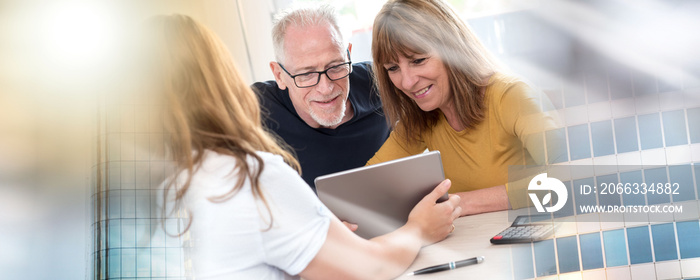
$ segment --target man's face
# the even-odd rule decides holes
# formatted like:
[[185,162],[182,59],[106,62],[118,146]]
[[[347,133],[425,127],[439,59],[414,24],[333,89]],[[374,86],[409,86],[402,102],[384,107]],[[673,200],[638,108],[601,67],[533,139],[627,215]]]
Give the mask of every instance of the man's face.
[[[321,74],[319,83],[313,87],[300,88],[295,85],[294,80],[277,65],[272,64],[273,72],[280,88],[288,88],[291,100],[297,112],[306,123],[313,127],[334,127],[341,123],[346,113],[349,88],[349,76],[335,81],[330,81],[326,75]],[[291,75],[296,75],[312,71],[323,71],[331,67],[349,61],[346,50],[341,44],[337,32],[328,24],[301,28],[294,26],[288,27],[284,43],[284,61],[280,62]]]

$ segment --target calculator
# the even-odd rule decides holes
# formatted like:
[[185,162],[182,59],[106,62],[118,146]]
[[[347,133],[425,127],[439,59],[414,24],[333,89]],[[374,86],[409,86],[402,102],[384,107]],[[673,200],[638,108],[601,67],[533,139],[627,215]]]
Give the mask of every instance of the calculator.
[[490,239],[491,244],[502,244],[525,243],[540,241],[548,238],[552,236],[556,227],[552,222],[550,215],[522,215],[517,217],[511,225],[511,226],[502,231]]

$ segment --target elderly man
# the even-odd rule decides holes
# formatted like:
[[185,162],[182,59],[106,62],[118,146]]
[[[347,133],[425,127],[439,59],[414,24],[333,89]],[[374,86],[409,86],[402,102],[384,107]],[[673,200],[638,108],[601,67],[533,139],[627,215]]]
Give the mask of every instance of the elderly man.
[[390,130],[383,115],[379,96],[374,90],[370,63],[351,64],[350,57],[352,45],[344,43],[334,10],[325,5],[320,7],[288,10],[277,16],[273,29],[273,38],[276,60],[269,64],[276,80],[256,83],[252,86],[259,95],[263,111],[268,112],[265,118],[266,126],[294,149],[302,168],[302,177],[316,191],[313,180],[318,176],[362,166],[371,158],[388,137]]

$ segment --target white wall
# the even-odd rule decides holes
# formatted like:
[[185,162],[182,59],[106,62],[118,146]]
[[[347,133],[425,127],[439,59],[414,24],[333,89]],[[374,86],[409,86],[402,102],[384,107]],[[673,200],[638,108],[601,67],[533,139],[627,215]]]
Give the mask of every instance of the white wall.
[[273,77],[269,68],[269,62],[274,60],[271,35],[272,19],[278,5],[286,6],[292,1],[286,0],[212,0],[202,1],[180,0],[161,0],[139,1],[134,0],[131,5],[135,13],[135,18],[144,19],[152,15],[177,13],[188,15],[201,22],[214,31],[227,46],[232,55],[239,70],[248,83],[272,79]]
[[274,59],[271,35],[272,20],[275,10],[272,0],[248,1],[213,0],[203,2],[203,14],[201,20],[220,36],[231,52],[237,65],[245,80],[249,83],[258,81],[273,79],[268,63]]

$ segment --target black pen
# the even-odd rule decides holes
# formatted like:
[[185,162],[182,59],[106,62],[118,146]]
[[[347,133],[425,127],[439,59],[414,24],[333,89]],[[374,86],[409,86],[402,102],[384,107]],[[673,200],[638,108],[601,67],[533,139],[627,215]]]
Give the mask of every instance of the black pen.
[[472,258],[444,264],[438,265],[433,266],[421,269],[407,274],[407,276],[425,274],[437,272],[442,271],[451,270],[469,265],[478,264],[484,261],[485,257],[482,256]]

